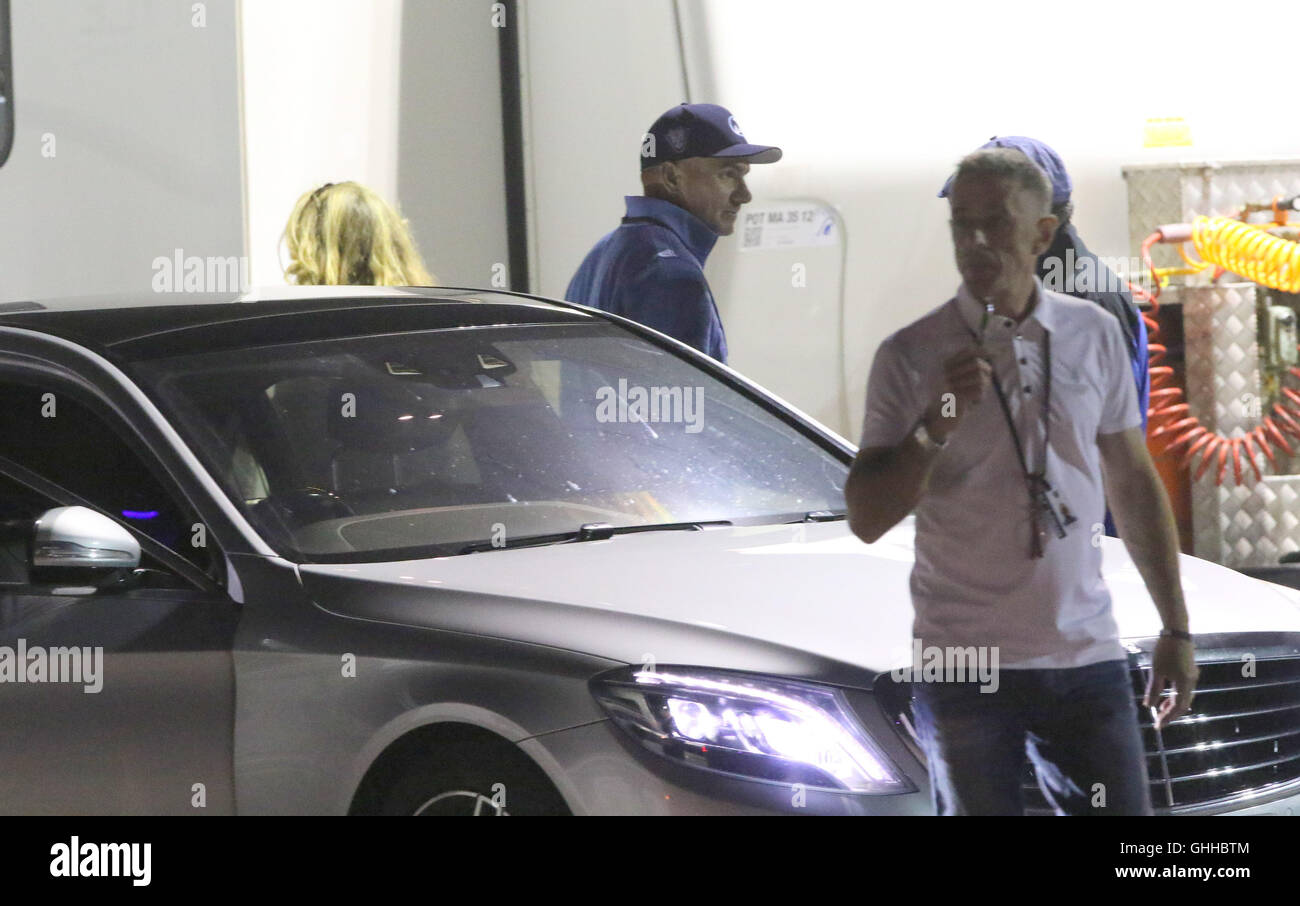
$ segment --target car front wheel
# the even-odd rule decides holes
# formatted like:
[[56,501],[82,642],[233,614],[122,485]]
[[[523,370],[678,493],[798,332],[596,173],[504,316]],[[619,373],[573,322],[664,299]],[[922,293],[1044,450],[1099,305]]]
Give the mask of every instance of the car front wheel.
[[505,751],[501,747],[486,752],[481,745],[453,743],[439,746],[411,761],[398,774],[382,795],[379,812],[385,815],[454,816],[567,815],[569,811],[560,796],[540,769],[522,753]]

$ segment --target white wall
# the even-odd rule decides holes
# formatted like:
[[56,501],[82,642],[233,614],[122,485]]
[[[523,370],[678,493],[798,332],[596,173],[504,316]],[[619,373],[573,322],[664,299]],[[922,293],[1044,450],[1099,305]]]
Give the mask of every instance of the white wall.
[[[400,206],[431,269],[444,285],[490,285],[492,264],[507,261],[499,70],[491,3],[478,0],[260,0],[244,0],[242,22],[249,253],[254,285],[283,283],[280,237],[294,201],[305,188],[349,178],[367,183]],[[530,285],[534,292],[560,297],[582,257],[599,236],[618,225],[624,195],[640,193],[638,155],[642,135],[658,114],[685,99],[671,0],[520,0],[519,22],[506,25],[520,29],[528,175]]]
[[189,4],[167,0],[15,0],[11,5],[15,132],[12,154],[0,170],[0,301],[56,296],[150,291],[155,257],[171,258],[177,247],[189,256],[233,257],[243,252],[236,5],[234,0],[208,0],[200,27]]
[[359,181],[396,203],[397,186],[401,0],[245,0],[242,4],[243,84],[249,259],[253,285],[284,284],[282,265],[287,263],[279,241],[295,200],[302,192],[326,182]]
[[615,228],[624,212],[623,196],[640,194],[639,153],[643,134],[661,113],[686,99],[671,0],[523,0],[526,131],[530,169],[529,175],[532,291],[560,298],[585,254],[603,234]]
[[[149,287],[153,258],[177,248],[205,257],[249,252],[254,283],[283,283],[277,244],[297,194],[324,181],[361,180],[402,205],[431,266],[445,282],[486,284],[485,265],[505,259],[496,48],[484,0],[382,0],[246,0],[238,24],[234,0],[208,0],[206,28],[193,28],[190,4],[161,0],[15,0],[12,10],[17,139],[0,181],[0,299]],[[1294,3],[1244,0],[1231,8],[1192,2],[1176,7],[1100,0],[1086,10],[1023,2],[986,6],[883,5],[845,0],[680,0],[692,100],[725,103],[755,139],[783,146],[783,162],[754,169],[750,184],[758,198],[820,197],[843,213],[848,243],[846,348],[851,412],[857,415],[871,355],[883,336],[948,297],[955,285],[944,203],[933,196],[957,158],[995,133],[1034,134],[1054,144],[1072,169],[1080,229],[1100,254],[1128,256],[1123,164],[1175,159],[1291,157],[1300,152],[1300,118],[1290,115],[1288,79],[1270,43],[1300,26]],[[639,192],[637,152],[643,131],[659,113],[687,97],[672,0],[520,0],[533,290],[558,297],[590,244],[618,223],[624,195]],[[1142,149],[1145,118],[1187,116],[1196,142],[1192,149]],[[240,180],[238,45],[242,39],[244,179]],[[41,156],[44,134],[55,135],[57,156]],[[247,192],[247,235],[242,234],[241,200]]]
[[[844,216],[847,239],[846,380],[851,421],[833,426],[856,438],[869,362],[882,338],[952,295],[958,281],[946,228],[947,204],[934,195],[959,158],[995,134],[1029,134],[1050,142],[1064,156],[1075,183],[1076,224],[1098,254],[1128,257],[1126,194],[1122,165],[1157,161],[1300,156],[1300,118],[1291,115],[1287,71],[1273,51],[1277,36],[1297,32],[1300,6],[1281,0],[1244,0],[1231,6],[1195,0],[1178,5],[1098,0],[1085,8],[1019,0],[994,4],[888,4],[847,0],[680,0],[692,100],[721,103],[734,111],[750,138],[784,147],[783,161],[754,169],[749,183],[757,199],[818,197],[834,203]],[[630,149],[655,115],[682,99],[671,3],[628,0],[526,0],[530,87],[537,290],[558,296],[592,242],[616,223],[623,194],[639,191]],[[1192,126],[1193,148],[1143,149],[1143,127],[1147,117],[1184,116]],[[721,269],[745,262],[745,255],[715,254],[709,272],[716,289],[725,290],[731,277]],[[740,315],[744,300],[725,300],[731,322]],[[773,327],[774,337],[799,325],[794,317]],[[794,292],[783,282],[772,293]]]
[[497,34],[491,23],[491,3],[473,0],[245,0],[243,7],[243,55],[249,250],[253,284],[282,284],[286,253],[280,238],[294,202],[303,191],[327,182],[353,180],[367,185],[399,207],[430,270],[443,285],[488,285],[492,264],[507,261]]
[[[717,99],[742,113],[747,133],[785,148],[781,163],[755,169],[751,184],[756,196],[818,195],[835,203],[845,216],[849,244],[847,345],[853,440],[857,435],[868,365],[878,343],[889,333],[949,297],[958,282],[946,229],[947,204],[934,196],[958,158],[995,134],[1028,134],[1051,143],[1065,159],[1075,184],[1076,224],[1098,254],[1128,257],[1126,189],[1120,166],[1154,161],[1291,157],[1300,155],[1300,118],[1290,114],[1292,91],[1272,49],[1279,35],[1293,35],[1300,24],[1300,6],[1292,2],[1245,0],[1232,4],[1190,2],[1177,5],[1096,0],[1085,7],[1019,1],[996,4],[884,4],[851,0],[704,0],[691,4],[696,20],[702,12]],[[1156,150],[1141,147],[1146,117],[1185,116],[1191,124],[1194,147]]]
[[[492,286],[494,264],[510,279],[506,225],[504,163],[499,60],[499,29],[494,26],[490,2],[459,0],[409,0],[402,11],[398,188],[404,212],[430,269],[442,286]],[[519,29],[519,23],[505,21],[503,27]]]

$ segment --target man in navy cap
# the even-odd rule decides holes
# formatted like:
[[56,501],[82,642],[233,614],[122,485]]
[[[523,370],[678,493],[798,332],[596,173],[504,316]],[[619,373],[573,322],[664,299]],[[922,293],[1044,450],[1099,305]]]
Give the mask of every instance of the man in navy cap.
[[[1072,222],[1072,181],[1060,156],[1046,143],[1025,136],[1005,136],[991,138],[982,148],[1013,148],[1024,154],[1047,174],[1052,190],[1051,214],[1060,222],[1050,246],[1038,259],[1038,275],[1046,290],[1063,293],[1094,302],[1117,318],[1123,331],[1137,392],[1143,431],[1146,427],[1150,385],[1147,330],[1125,282],[1087,248]],[[948,197],[953,181],[951,176],[937,196]],[[1113,529],[1108,516],[1107,527]]]
[[725,363],[727,352],[724,330],[702,268],[718,237],[733,234],[740,208],[752,199],[744,181],[750,165],[779,161],[782,153],[778,147],[749,144],[729,110],[715,104],[681,104],[662,114],[642,140],[640,167],[644,196],[626,196],[626,214],[619,227],[599,240],[580,265],[565,294],[567,299],[615,313],[665,333]]

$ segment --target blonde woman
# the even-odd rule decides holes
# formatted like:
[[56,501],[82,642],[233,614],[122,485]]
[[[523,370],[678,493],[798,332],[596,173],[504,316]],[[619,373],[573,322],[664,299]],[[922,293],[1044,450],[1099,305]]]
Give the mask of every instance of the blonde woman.
[[407,223],[394,208],[375,192],[360,184],[349,181],[340,183],[328,183],[304,194],[297,200],[284,232],[291,263],[285,269],[286,279],[298,285],[348,285],[427,286],[436,285],[435,278],[428,272],[412,240]]

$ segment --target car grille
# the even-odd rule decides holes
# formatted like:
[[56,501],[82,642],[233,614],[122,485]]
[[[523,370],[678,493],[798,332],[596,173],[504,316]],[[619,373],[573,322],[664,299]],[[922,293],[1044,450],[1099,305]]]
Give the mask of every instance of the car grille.
[[[1196,636],[1200,678],[1190,714],[1156,732],[1149,711],[1141,705],[1155,639],[1138,639],[1125,643],[1130,651],[1130,675],[1146,752],[1152,806],[1158,813],[1209,812],[1243,807],[1281,794],[1300,782],[1300,633],[1245,633]],[[910,687],[905,683],[894,683],[887,672],[877,682],[877,694],[904,736],[915,745],[910,708]],[[1027,813],[1051,814],[1027,758],[1024,767]]]

